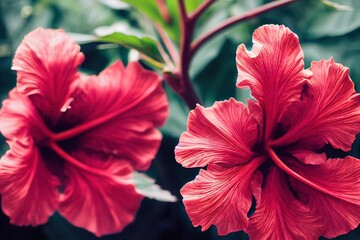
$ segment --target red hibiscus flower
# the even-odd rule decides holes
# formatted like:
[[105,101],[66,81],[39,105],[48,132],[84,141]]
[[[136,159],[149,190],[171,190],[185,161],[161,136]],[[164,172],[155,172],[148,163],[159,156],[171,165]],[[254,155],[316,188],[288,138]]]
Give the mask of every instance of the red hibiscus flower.
[[[202,226],[203,231],[213,225],[217,227],[219,235],[225,235],[231,232],[242,230],[248,233],[251,239],[317,239],[320,235],[330,238],[346,233],[357,227],[360,222],[360,160],[351,157],[328,159],[323,150],[326,144],[345,151],[350,150],[356,134],[360,131],[360,95],[356,93],[347,68],[331,60],[325,61],[313,62],[309,70],[304,70],[303,55],[297,36],[284,26],[266,25],[256,30],[253,35],[253,48],[249,52],[243,44],[238,47],[236,58],[238,73],[237,87],[250,87],[253,97],[257,100],[249,100],[248,107],[233,99],[216,103],[210,108],[197,107],[190,113],[187,132],[183,133],[175,151],[177,161],[185,167],[208,167],[199,173],[195,180],[186,184],[181,191],[186,210],[194,226]],[[250,210],[252,203],[255,210]]]
[[10,218],[11,223],[18,225],[37,225],[45,223],[56,210],[74,225],[85,228],[98,236],[118,232],[132,221],[143,197],[136,190],[132,180],[132,171],[137,170],[146,170],[157,152],[161,139],[161,134],[155,127],[162,125],[168,114],[168,103],[158,75],[144,69],[137,63],[131,63],[125,68],[120,61],[115,63],[96,76],[88,76],[80,75],[77,69],[84,59],[79,46],[62,31],[37,29],[26,36],[16,52],[12,68],[17,71],[17,87],[10,92],[9,98],[4,101],[0,114],[0,130],[7,139],[10,149],[0,160],[0,191],[2,195],[2,209]]

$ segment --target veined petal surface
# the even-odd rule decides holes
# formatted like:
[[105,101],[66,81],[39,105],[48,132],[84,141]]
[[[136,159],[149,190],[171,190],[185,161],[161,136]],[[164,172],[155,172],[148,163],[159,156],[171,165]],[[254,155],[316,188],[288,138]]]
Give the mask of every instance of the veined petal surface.
[[[210,108],[198,107],[190,113],[187,132],[183,133],[175,151],[177,161],[185,167],[209,167],[200,172],[194,181],[187,183],[181,191],[187,213],[195,226],[201,225],[205,231],[212,224],[218,227],[219,235],[241,230],[247,232],[252,240],[274,239],[298,240],[307,239],[317,239],[321,236],[332,238],[356,228],[360,222],[360,173],[359,160],[351,157],[343,159],[328,159],[324,147],[327,143],[336,148],[348,152],[360,129],[360,94],[356,93],[347,68],[331,60],[325,61],[313,62],[309,70],[304,69],[303,53],[297,36],[284,26],[266,25],[257,29],[253,35],[253,48],[249,52],[243,44],[237,48],[236,60],[238,72],[237,87],[249,87],[254,98],[248,101],[248,107],[244,107],[233,99],[219,103]],[[266,159],[261,165],[253,169],[250,189],[243,170],[260,156]],[[245,210],[236,205],[239,201],[244,203],[247,209],[249,202],[247,197],[248,191],[256,198],[256,209],[245,216]],[[242,109],[235,113],[231,109]],[[215,171],[213,166],[223,170]]]
[[287,153],[290,154],[299,161],[305,164],[310,164],[314,165],[321,164],[327,161],[328,157],[327,159],[326,153],[315,153],[317,152],[310,150],[312,149],[301,148],[297,149],[294,147],[292,148],[287,149]]
[[250,87],[251,93],[259,102],[264,111],[265,125],[265,140],[269,140],[272,137],[275,125],[282,111],[288,106],[290,102],[298,98],[301,92],[304,80],[310,76],[310,72],[304,70],[303,53],[297,35],[283,25],[265,25],[256,29],[253,35],[253,46],[251,51],[247,50],[244,44],[239,45],[236,54],[236,60],[238,72],[237,87]]
[[321,216],[321,220],[323,224],[322,235],[328,238],[332,238],[350,231],[356,228],[360,221],[360,160],[352,157],[347,157],[344,159],[330,159],[323,164],[314,166],[301,164],[295,161],[289,165],[294,171],[303,176],[308,180],[320,187],[329,191],[332,195],[327,194],[308,186],[297,180],[290,178],[293,189],[299,194],[300,200],[306,204],[314,215]]
[[15,88],[9,92],[9,98],[3,101],[3,105],[0,111],[0,131],[7,139],[12,140],[16,138],[20,138],[24,136],[24,134],[29,134],[34,140],[41,141],[45,137],[48,130],[44,122],[29,98],[19,93],[17,88]]
[[65,165],[65,174],[67,178],[64,191],[61,195],[60,200],[59,211],[68,221],[76,226],[84,228],[98,236],[119,232],[131,222],[132,222],[140,205],[140,203],[143,197],[136,192],[134,184],[132,182],[132,169],[129,164],[124,161],[115,160],[110,158],[104,159],[96,155],[96,153],[74,152],[73,156],[87,166],[83,168],[69,164]]
[[251,149],[254,145],[258,137],[258,126],[256,120],[250,113],[248,108],[243,104],[231,98],[229,101],[217,102],[210,108],[205,108],[199,105],[190,113],[188,121],[188,130],[181,135],[179,142],[175,149],[176,160],[185,167],[203,167],[210,163],[220,163],[228,166],[245,163],[251,159],[254,154]]
[[0,159],[0,192],[2,196],[2,209],[10,218],[10,222],[17,225],[32,225],[34,226],[46,223],[48,219],[55,211],[58,205],[59,198],[58,189],[60,185],[60,181],[47,170],[45,162],[36,146],[31,138],[24,136],[21,138],[16,138],[9,142],[10,150]]
[[284,114],[282,122],[288,126],[287,133],[279,139],[274,141],[274,145],[283,145],[295,142],[300,141],[307,145],[316,146],[320,148],[329,142],[335,148],[341,149],[345,151],[349,151],[357,133],[360,131],[360,94],[355,92],[354,85],[349,76],[349,69],[339,64],[335,63],[333,59],[311,63],[311,70],[313,74],[308,84],[308,87],[304,89],[301,100],[292,103]]
[[159,147],[162,137],[160,133],[155,127],[161,126],[165,121],[168,115],[168,104],[166,96],[161,84],[161,78],[156,74],[141,67],[139,63],[130,63],[126,68],[118,61],[106,69],[97,77],[91,77],[83,81],[81,87],[81,91],[76,95],[70,109],[64,114],[63,120],[76,118],[80,115],[84,118],[79,120],[81,126],[83,124],[96,123],[93,127],[78,137],[77,143],[84,147],[97,150],[114,156],[120,158],[126,158],[133,166],[136,170],[147,170]]
[[262,158],[258,158],[244,165],[229,168],[225,168],[216,164],[210,164],[207,170],[201,170],[198,176],[192,181],[186,184],[181,190],[181,192],[186,210],[194,226],[202,226],[203,231],[207,230],[212,225],[216,225],[219,235],[225,235],[232,232],[243,230],[247,227],[248,221],[247,215],[250,209],[252,202],[252,185],[261,186],[261,177],[255,175],[254,173],[263,160]]
[[264,186],[260,196],[259,194],[254,194],[257,201],[255,213],[250,218],[248,227],[246,230],[252,240],[261,240],[265,239],[270,240],[280,240],[278,239],[291,240],[316,239],[320,236],[322,225],[320,217],[312,214],[310,208],[295,198],[287,183],[286,176],[281,170],[275,167],[269,167],[267,175],[264,179]]
[[78,67],[84,59],[84,55],[80,51],[80,46],[62,30],[55,30],[39,28],[26,35],[15,53],[12,69],[17,71],[17,84],[20,93],[29,96],[34,96],[34,100],[39,110],[45,116],[52,122],[56,121],[61,113],[67,106],[71,100],[70,95],[76,87],[76,83],[79,76],[77,71]]

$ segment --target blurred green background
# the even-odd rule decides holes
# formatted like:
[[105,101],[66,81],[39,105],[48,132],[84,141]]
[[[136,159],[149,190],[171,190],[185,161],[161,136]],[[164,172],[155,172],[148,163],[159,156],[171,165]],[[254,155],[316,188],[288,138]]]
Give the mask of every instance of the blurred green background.
[[[305,63],[308,68],[312,60],[329,59],[332,55],[337,63],[341,63],[351,69],[350,74],[359,92],[360,88],[360,0],[340,0],[336,2],[353,7],[352,11],[338,11],[316,0],[302,0],[234,26],[210,41],[199,50],[193,60],[190,71],[192,80],[205,105],[210,106],[217,100],[223,100],[233,96],[239,100],[245,101],[249,96],[249,91],[235,88],[236,75],[235,56],[236,47],[242,42],[251,48],[251,33],[260,25],[268,23],[284,24],[299,36],[305,55]],[[7,97],[8,91],[16,85],[16,73],[10,70],[14,52],[25,34],[39,26],[49,28],[62,28],[73,35],[80,43],[88,39],[88,35],[111,27],[119,32],[150,36],[156,40],[157,36],[148,18],[156,19],[156,7],[154,13],[155,0],[143,0],[144,6],[139,5],[140,11],[118,0],[0,0],[0,96],[1,100]],[[104,237],[101,239],[152,240],[172,239],[176,240],[247,239],[247,235],[241,232],[231,234],[225,237],[218,237],[214,226],[204,233],[198,228],[194,228],[187,216],[181,201],[174,203],[163,203],[152,200],[144,199],[134,223],[130,224],[122,233]],[[162,130],[164,138],[161,148],[148,173],[155,178],[162,187],[169,190],[180,199],[179,189],[187,182],[193,180],[199,169],[185,169],[176,163],[173,152],[179,136],[186,128],[188,110],[176,95],[165,85],[171,106],[171,116]],[[79,239],[96,239],[96,237],[84,230],[73,227],[56,213],[47,224],[37,227],[17,227],[9,224],[9,219],[0,212],[0,239],[4,240]],[[87,59],[80,69],[87,73],[98,73],[115,60],[121,58],[124,62],[128,62],[129,50],[119,45],[89,42],[80,45]],[[247,10],[268,2],[261,0],[219,0],[202,16],[196,28],[195,37],[209,29],[228,17],[238,15]],[[176,20],[169,24],[161,23],[169,32],[175,43],[178,42],[179,29]],[[360,239],[360,228],[335,239]],[[350,154],[360,158],[360,141],[357,139]],[[167,0],[171,13],[176,13],[176,0]],[[1,138],[1,155],[7,150],[5,140]],[[344,153],[336,151],[328,154],[341,157]],[[195,5],[202,1],[188,0],[188,5]]]

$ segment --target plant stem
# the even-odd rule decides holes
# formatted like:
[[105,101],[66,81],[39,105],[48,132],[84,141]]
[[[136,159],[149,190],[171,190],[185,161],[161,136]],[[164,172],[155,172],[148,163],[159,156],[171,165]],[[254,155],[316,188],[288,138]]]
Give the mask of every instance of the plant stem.
[[[195,108],[197,103],[201,102],[195,91],[190,80],[189,71],[189,66],[191,57],[189,53],[191,44],[194,26],[197,18],[207,7],[206,5],[211,5],[207,2],[211,2],[214,0],[206,0],[205,6],[201,5],[198,9],[197,13],[190,18],[187,13],[184,0],[178,0],[179,6],[180,26],[181,34],[179,52],[167,34],[161,26],[155,23],[155,27],[167,50],[172,60],[176,67],[168,65],[163,71],[163,77],[171,88],[175,92],[183,99],[187,106],[191,109]],[[164,8],[164,1],[157,0],[159,8]]]
[[189,19],[192,19],[190,20],[196,21],[207,8],[211,6],[214,2],[214,0],[205,0],[196,10],[189,15]]
[[171,21],[171,17],[169,12],[167,8],[165,0],[156,0],[156,1],[160,14],[164,20],[165,22],[169,24]]
[[194,89],[192,84],[190,81],[189,75],[187,71],[184,75],[182,75],[183,84],[181,89],[185,91],[178,91],[178,92],[185,102],[190,109],[194,109],[195,108],[197,104],[201,104],[201,101],[198,96]]
[[155,27],[160,37],[167,49],[173,62],[177,65],[179,64],[179,55],[178,51],[174,45],[172,41],[164,29],[159,24],[155,24]]
[[160,35],[168,49],[170,55],[177,67],[173,74],[164,74],[164,77],[174,91],[181,96],[189,108],[191,109],[195,108],[197,103],[201,103],[197,93],[196,93],[190,80],[189,71],[191,60],[196,51],[206,42],[217,34],[238,23],[257,16],[271,10],[296,1],[298,0],[279,0],[258,7],[248,11],[242,15],[231,18],[225,21],[203,35],[192,43],[193,32],[196,22],[203,12],[213,4],[215,0],[206,0],[192,13],[188,15],[186,11],[185,0],[178,0],[179,5],[180,25],[181,34],[180,43],[180,56],[178,56],[174,46],[173,46],[171,41],[163,31],[158,29]]
[[244,14],[230,18],[221,23],[201,36],[195,41],[193,43],[191,46],[190,52],[190,56],[193,56],[198,49],[206,42],[213,37],[221,32],[234,25],[241,22],[255,17],[261,14],[282,6],[298,1],[296,0],[277,0],[279,1],[274,1],[267,4],[262,5],[253,9],[246,11]]
[[180,22],[181,37],[180,42],[180,61],[178,71],[176,74],[179,79],[181,84],[179,89],[177,89],[177,93],[182,97],[190,109],[195,108],[197,103],[200,103],[200,100],[195,91],[191,83],[189,73],[189,67],[191,55],[190,54],[190,44],[191,44],[194,27],[194,23],[195,21],[189,18],[186,12],[185,4],[184,0],[179,0]]
[[182,75],[186,72],[187,72],[189,65],[188,59],[189,55],[190,46],[192,39],[193,28],[194,26],[192,22],[188,17],[186,12],[184,0],[179,0],[180,20],[181,39],[180,40],[180,74]]

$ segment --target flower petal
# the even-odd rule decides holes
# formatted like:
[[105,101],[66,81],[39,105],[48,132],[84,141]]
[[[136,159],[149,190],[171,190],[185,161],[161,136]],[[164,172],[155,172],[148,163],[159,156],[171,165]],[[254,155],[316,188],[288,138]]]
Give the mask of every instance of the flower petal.
[[21,93],[28,96],[36,95],[40,95],[41,98],[35,97],[35,101],[40,112],[49,117],[53,120],[58,118],[64,105],[69,102],[70,95],[76,86],[76,80],[78,77],[77,69],[84,59],[83,55],[80,51],[80,46],[72,39],[61,30],[54,30],[38,28],[30,33],[25,37],[15,53],[12,69],[17,71],[18,80],[17,85]]
[[282,110],[286,108],[290,102],[299,97],[304,83],[304,79],[308,78],[310,74],[304,70],[303,53],[297,36],[287,28],[283,26],[273,25],[265,25],[256,29],[253,35],[253,47],[251,51],[247,50],[244,44],[239,45],[236,55],[236,59],[238,72],[237,87],[250,87],[252,96],[256,98],[264,110],[266,121],[265,141],[269,139],[274,134],[273,130]]
[[139,207],[142,196],[136,192],[134,184],[132,183],[131,166],[124,161],[116,161],[112,159],[105,160],[93,154],[79,152],[72,155],[87,165],[86,169],[77,166],[69,165],[65,165],[65,174],[67,178],[65,189],[60,199],[59,212],[63,216],[70,222],[76,226],[84,228],[98,236],[119,232],[131,222],[132,222]]
[[288,126],[287,133],[282,137],[273,143],[276,146],[289,144],[298,141],[302,144],[315,146],[319,149],[329,142],[334,147],[346,151],[350,150],[356,134],[360,132],[360,94],[355,93],[354,85],[349,76],[349,69],[337,63],[332,59],[312,63],[311,69],[314,73],[303,93],[302,100],[293,103],[284,114],[282,118],[283,124]]
[[219,163],[227,165],[233,165],[245,163],[251,159],[253,155],[252,149],[258,137],[258,126],[256,120],[250,113],[248,108],[243,104],[231,98],[229,101],[217,102],[210,108],[205,108],[199,105],[190,113],[188,121],[188,130],[181,135],[179,142],[175,149],[176,160],[185,167],[203,167],[210,163]]
[[123,118],[124,116],[142,120],[145,119],[157,127],[163,125],[168,115],[168,104],[166,96],[161,84],[162,80],[159,75],[151,71],[146,70],[137,62],[130,62],[126,68],[123,65],[119,60],[100,73],[98,77],[93,76],[82,81],[81,92],[77,95],[73,96],[74,100],[70,105],[69,114],[76,115],[80,110],[84,115],[84,122],[111,114],[115,112]]
[[[250,209],[252,202],[252,189],[256,189],[256,185],[261,185],[260,178],[253,175],[258,166],[263,162],[264,158],[257,158],[244,165],[229,168],[225,168],[216,164],[209,164],[208,170],[200,170],[199,174],[194,181],[187,183],[181,190],[181,192],[186,210],[194,226],[201,225],[203,231],[207,230],[212,224],[217,227],[219,235],[225,235],[229,233],[245,229],[247,225],[248,221],[247,215]],[[257,181],[254,184],[253,180]]]
[[300,200],[304,202],[310,208],[312,213],[322,217],[324,228],[321,234],[328,238],[332,238],[344,234],[357,227],[360,222],[360,160],[352,157],[347,157],[344,159],[330,159],[323,164],[314,166],[304,165],[297,162],[293,162],[289,166],[296,172],[317,185],[331,192],[333,196],[323,193],[308,186],[294,179],[290,178],[294,190],[299,194]]
[[[159,149],[162,137],[161,133],[151,125],[149,126],[148,122],[142,121],[133,122],[132,119],[124,119],[120,124],[120,122],[104,125],[100,129],[92,131],[78,139],[78,144],[82,147],[89,149],[97,150],[117,158],[121,158],[126,159],[137,170],[147,170]],[[124,125],[121,127],[117,127],[120,125]]]
[[16,138],[20,138],[27,134],[31,135],[33,139],[37,141],[41,141],[45,137],[48,131],[45,124],[31,102],[28,97],[23,95],[19,93],[17,88],[15,88],[9,92],[9,98],[3,101],[3,105],[0,111],[0,131],[7,139],[12,140]]
[[313,151],[305,149],[291,149],[292,148],[288,149],[288,151],[291,155],[301,162],[306,164],[310,164],[315,165],[324,163],[327,159],[327,157],[325,153],[317,153]]
[[261,197],[255,195],[257,201],[255,213],[250,218],[248,227],[246,231],[249,235],[250,239],[259,240],[265,239],[269,240],[288,239],[296,240],[309,239],[317,239],[320,235],[322,227],[319,217],[310,213],[310,209],[303,204],[294,197],[288,185],[284,174],[277,167],[271,167],[264,180],[265,181]]
[[80,120],[80,124],[87,125],[94,123],[93,127],[79,137],[77,142],[82,146],[90,149],[94,149],[119,158],[125,158],[132,164],[135,169],[142,170],[146,170],[149,166],[157,151],[162,137],[160,132],[154,128],[162,125],[168,116],[168,104],[166,95],[161,85],[161,78],[156,74],[141,67],[139,63],[130,63],[125,70],[121,62],[116,62],[101,73],[97,78],[94,77],[88,78],[82,87],[82,92],[76,96],[71,104],[71,108],[64,115],[63,122],[67,119],[72,119],[79,115],[84,117]]
[[11,223],[18,225],[30,225],[34,226],[44,224],[56,209],[59,201],[58,188],[60,185],[60,181],[48,171],[38,149],[35,147],[32,139],[27,137],[23,137],[9,142],[10,150],[0,159],[0,192],[2,196],[2,209],[10,218]]

